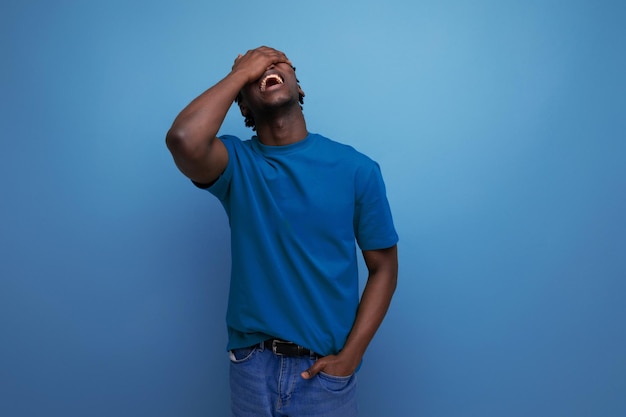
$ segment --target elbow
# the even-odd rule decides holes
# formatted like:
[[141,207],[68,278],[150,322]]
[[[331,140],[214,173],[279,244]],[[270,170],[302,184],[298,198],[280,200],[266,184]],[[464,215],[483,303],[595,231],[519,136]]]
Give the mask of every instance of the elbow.
[[203,150],[202,142],[193,136],[187,129],[175,127],[173,127],[166,133],[166,146],[174,156],[178,156],[187,159],[193,159],[198,157],[202,154]]
[[166,135],[166,145],[171,152],[179,151],[185,148],[189,142],[188,135],[185,130],[179,128],[173,127],[169,129]]

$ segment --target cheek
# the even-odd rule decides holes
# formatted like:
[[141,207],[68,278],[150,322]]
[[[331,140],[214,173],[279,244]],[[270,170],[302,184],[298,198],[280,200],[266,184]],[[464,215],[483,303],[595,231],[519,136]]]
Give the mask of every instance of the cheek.
[[242,102],[245,104],[249,103],[251,99],[254,99],[254,94],[256,89],[256,85],[247,85],[240,91],[239,95],[242,99]]

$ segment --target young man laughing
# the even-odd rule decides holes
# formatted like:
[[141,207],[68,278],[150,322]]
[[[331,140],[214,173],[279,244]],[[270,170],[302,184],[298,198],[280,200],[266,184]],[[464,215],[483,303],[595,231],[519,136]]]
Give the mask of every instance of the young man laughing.
[[[292,64],[283,52],[267,47],[260,47],[237,57],[230,73],[190,103],[177,117],[165,139],[178,168],[199,187],[207,190],[220,200],[230,221],[232,266],[227,314],[230,360],[231,407],[234,416],[349,417],[357,415],[356,392],[356,371],[369,344],[387,312],[397,281],[397,237],[378,164],[354,149],[307,130],[302,108],[304,94]],[[216,136],[233,101],[238,104],[246,124],[257,132],[249,141],[228,135]],[[363,294],[359,297],[357,260],[357,244],[369,272]]]

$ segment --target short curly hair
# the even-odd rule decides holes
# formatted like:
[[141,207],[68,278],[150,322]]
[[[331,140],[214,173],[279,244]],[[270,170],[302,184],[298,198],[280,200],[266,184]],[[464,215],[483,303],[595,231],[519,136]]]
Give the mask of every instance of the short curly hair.
[[[243,117],[245,118],[244,122],[246,127],[250,127],[253,131],[256,131],[256,127],[255,122],[251,114],[247,114],[247,115]],[[240,104],[243,99],[241,92],[240,91],[235,99],[235,103]],[[299,96],[299,101],[301,109],[303,108],[304,100],[304,95],[300,93]],[[299,86],[299,81],[296,76],[296,81]],[[295,74],[296,69],[295,67],[292,67]]]

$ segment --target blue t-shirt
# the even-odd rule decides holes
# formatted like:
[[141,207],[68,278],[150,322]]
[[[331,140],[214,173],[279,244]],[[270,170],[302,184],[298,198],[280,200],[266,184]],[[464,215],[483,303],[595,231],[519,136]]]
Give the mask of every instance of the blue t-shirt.
[[229,338],[227,349],[251,346],[271,337],[289,340],[323,355],[335,354],[342,349],[355,318],[359,300],[356,241],[361,250],[383,249],[395,245],[398,239],[393,223],[379,166],[372,160],[350,147],[316,134],[309,134],[304,140],[285,146],[265,146],[255,136],[245,142],[233,136],[220,137],[228,151],[229,161],[224,172],[208,190],[219,198],[228,216],[231,229],[231,246],[232,266],[227,315]]

